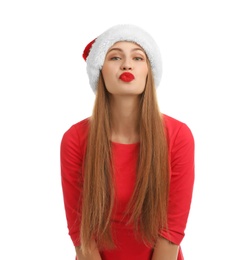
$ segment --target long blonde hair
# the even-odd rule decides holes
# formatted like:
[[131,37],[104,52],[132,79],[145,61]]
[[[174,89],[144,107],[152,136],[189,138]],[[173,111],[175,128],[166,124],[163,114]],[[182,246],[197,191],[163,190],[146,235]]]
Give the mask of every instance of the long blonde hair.
[[[133,223],[135,227],[135,233],[148,245],[154,245],[157,238],[159,230],[167,225],[167,209],[169,176],[168,163],[168,150],[166,130],[162,117],[158,107],[155,87],[150,64],[148,61],[149,71],[145,89],[140,98],[140,112],[139,125],[140,147],[135,187],[127,212],[130,212],[130,223]],[[110,136],[111,138],[111,126],[109,94],[105,86],[101,73],[100,73],[95,102],[92,116],[90,120],[90,125],[86,155],[84,159],[83,169],[84,173],[83,195],[81,229],[81,246],[83,251],[90,250],[90,240],[95,239],[99,249],[114,247],[111,231],[111,219],[114,202],[113,173]]]

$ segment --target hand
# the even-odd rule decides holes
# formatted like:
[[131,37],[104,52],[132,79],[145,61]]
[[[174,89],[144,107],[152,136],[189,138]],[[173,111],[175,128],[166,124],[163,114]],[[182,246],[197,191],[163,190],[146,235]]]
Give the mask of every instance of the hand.
[[89,253],[87,253],[83,255],[80,247],[75,247],[76,252],[77,256],[77,260],[101,260],[101,257],[95,241],[93,240],[91,243],[91,252]]
[[159,237],[157,240],[154,250],[152,258],[152,260],[177,260],[179,246],[174,244],[166,239],[162,237]]

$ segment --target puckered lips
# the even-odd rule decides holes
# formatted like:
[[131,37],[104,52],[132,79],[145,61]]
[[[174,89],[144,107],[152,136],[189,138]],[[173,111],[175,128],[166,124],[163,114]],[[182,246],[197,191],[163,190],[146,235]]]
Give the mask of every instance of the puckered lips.
[[119,78],[120,79],[125,82],[131,82],[135,78],[133,74],[129,72],[125,72],[121,74]]

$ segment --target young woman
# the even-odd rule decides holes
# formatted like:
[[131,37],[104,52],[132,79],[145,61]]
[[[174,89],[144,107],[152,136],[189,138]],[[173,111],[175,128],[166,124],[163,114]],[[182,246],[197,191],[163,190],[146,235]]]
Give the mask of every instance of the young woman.
[[61,172],[64,201],[69,233],[75,247],[78,260],[150,260],[184,260],[180,245],[183,238],[190,209],[194,180],[194,141],[192,133],[186,124],[160,112],[157,104],[156,89],[160,82],[162,72],[161,57],[158,47],[150,35],[138,26],[124,24],[114,26],[106,31],[86,46],[83,56],[87,63],[87,69],[90,85],[96,94],[96,98],[92,115],[70,127],[63,136],[61,144]]

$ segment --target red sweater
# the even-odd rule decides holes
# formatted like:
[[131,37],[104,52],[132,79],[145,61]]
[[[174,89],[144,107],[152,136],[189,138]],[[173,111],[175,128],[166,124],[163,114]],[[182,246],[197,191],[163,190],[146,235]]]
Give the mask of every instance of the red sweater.
[[[168,226],[168,230],[161,230],[159,235],[179,245],[183,239],[191,203],[194,180],[194,140],[191,132],[187,125],[169,116],[163,115],[166,124],[168,136],[170,163],[170,186],[168,216],[167,220]],[[139,147],[139,143],[133,144],[126,144],[112,143],[113,162],[115,169],[115,190],[116,194],[115,203],[115,209],[112,219],[112,230],[117,248],[113,250],[100,252],[103,260],[150,260],[152,255],[153,249],[148,247],[142,242],[138,242],[134,236],[132,227],[128,226],[122,221],[123,213],[132,194],[135,181],[136,169]],[[69,233],[75,247],[80,245],[80,239],[81,199],[82,177],[81,170],[85,153],[88,130],[88,118],[73,125],[64,133],[61,144],[61,175],[65,209]],[[178,260],[184,259],[180,248],[179,253]]]

